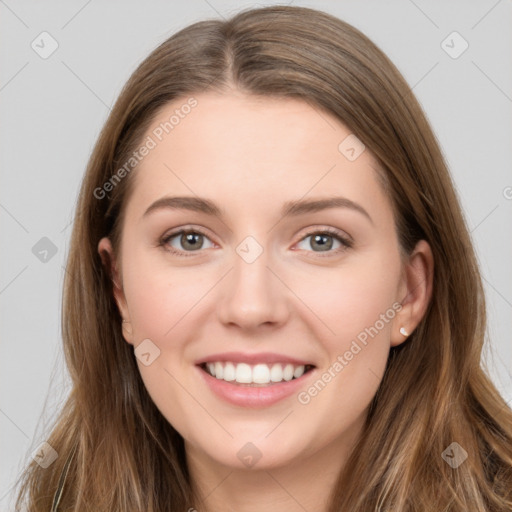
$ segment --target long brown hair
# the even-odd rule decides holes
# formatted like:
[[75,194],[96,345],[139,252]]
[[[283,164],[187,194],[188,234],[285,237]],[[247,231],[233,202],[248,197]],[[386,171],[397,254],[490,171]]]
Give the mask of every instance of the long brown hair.
[[[154,117],[167,102],[211,90],[226,91],[233,87],[253,95],[299,98],[336,116],[367,146],[383,168],[402,250],[409,252],[421,238],[430,244],[434,257],[433,296],[424,318],[407,342],[391,349],[384,377],[369,409],[365,428],[332,492],[330,511],[510,511],[512,507],[512,412],[480,365],[486,322],[484,293],[473,247],[447,167],[426,117],[403,77],[383,52],[356,28],[328,14],[308,8],[278,6],[242,11],[228,20],[209,20],[196,23],[168,38],[140,64],[123,89],[101,133],[89,161],[78,200],[64,286],[62,325],[64,351],[73,387],[46,441],[58,452],[58,458],[45,470],[34,461],[25,470],[17,504],[20,511],[25,497],[29,511],[49,511],[54,504],[54,510],[134,512],[184,511],[202,505],[193,494],[186,463],[183,439],[157,409],[143,385],[131,346],[122,337],[120,316],[114,301],[111,276],[97,252],[99,239],[109,236],[117,253],[124,209],[129,197],[136,167],[102,198],[98,193],[138,147]],[[455,468],[447,463],[446,450],[453,456],[454,442],[464,449],[468,458]]]

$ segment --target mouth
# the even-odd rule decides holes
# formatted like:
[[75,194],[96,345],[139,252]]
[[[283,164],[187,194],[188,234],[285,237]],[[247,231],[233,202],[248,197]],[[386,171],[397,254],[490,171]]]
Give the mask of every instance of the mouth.
[[269,387],[300,379],[313,370],[315,366],[311,364],[301,365],[289,363],[260,363],[254,364],[240,363],[225,361],[218,361],[214,362],[205,362],[197,365],[200,369],[210,376],[220,381],[226,382],[232,385],[243,387]]

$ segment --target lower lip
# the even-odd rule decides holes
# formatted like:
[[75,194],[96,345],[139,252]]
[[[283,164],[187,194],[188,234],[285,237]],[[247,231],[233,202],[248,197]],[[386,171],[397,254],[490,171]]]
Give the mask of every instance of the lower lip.
[[314,368],[304,374],[299,378],[262,387],[254,387],[238,385],[213,377],[199,366],[196,367],[205,382],[216,395],[235,406],[257,408],[270,406],[296,393],[303,387],[305,382],[314,372]]

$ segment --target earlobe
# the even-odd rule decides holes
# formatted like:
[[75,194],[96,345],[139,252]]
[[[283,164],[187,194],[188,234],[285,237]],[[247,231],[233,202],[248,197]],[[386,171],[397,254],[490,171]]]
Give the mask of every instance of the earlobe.
[[129,313],[122,285],[122,280],[120,274],[116,257],[110,239],[107,237],[103,237],[98,244],[98,252],[100,255],[102,263],[111,279],[113,284],[113,294],[121,316],[123,318],[122,327],[123,336],[128,343],[132,343],[132,333]]
[[432,295],[434,264],[433,254],[429,244],[424,240],[420,240],[409,257],[404,269],[403,278],[405,293],[401,300],[402,308],[395,319],[391,341],[392,346],[398,345],[405,341],[413,332],[421,321],[427,311]]

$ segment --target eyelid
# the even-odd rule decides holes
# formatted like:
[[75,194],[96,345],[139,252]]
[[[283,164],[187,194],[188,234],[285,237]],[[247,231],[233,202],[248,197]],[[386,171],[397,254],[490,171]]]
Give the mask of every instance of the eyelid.
[[311,228],[306,228],[309,230],[304,234],[303,234],[299,241],[301,241],[305,238],[314,234],[328,234],[334,237],[339,239],[339,240],[348,244],[354,244],[353,238],[347,233],[337,228],[332,227],[328,226],[315,226]]
[[171,230],[167,232],[163,235],[162,240],[170,238],[179,234],[192,232],[200,234],[210,238],[210,236],[207,232],[206,228],[198,227],[194,225],[185,225]]

